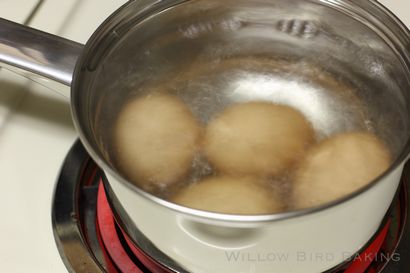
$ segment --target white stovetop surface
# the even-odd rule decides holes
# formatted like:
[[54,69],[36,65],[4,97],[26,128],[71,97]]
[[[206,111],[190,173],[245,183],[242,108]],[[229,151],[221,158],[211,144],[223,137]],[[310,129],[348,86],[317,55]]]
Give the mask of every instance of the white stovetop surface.
[[[60,257],[54,241],[51,222],[51,207],[54,185],[64,158],[76,138],[69,111],[69,103],[67,99],[53,91],[4,69],[0,69],[0,186],[2,194],[0,200],[0,271],[11,273],[66,273],[67,271]],[[84,43],[105,17],[127,0],[44,0],[31,22],[30,26]],[[0,16],[17,22],[24,22],[40,0],[0,0]],[[380,1],[390,8],[410,27],[410,0],[384,0]]]
[[[13,73],[2,69],[0,74],[0,185],[2,194],[0,200],[0,272],[15,273],[66,273],[67,271],[60,257],[54,241],[51,220],[51,206],[54,187],[63,159],[77,137],[71,121],[68,100],[57,93]],[[112,12],[127,0],[45,0],[31,22],[31,26],[84,43],[100,23]],[[39,0],[0,0],[0,17],[23,23]]]

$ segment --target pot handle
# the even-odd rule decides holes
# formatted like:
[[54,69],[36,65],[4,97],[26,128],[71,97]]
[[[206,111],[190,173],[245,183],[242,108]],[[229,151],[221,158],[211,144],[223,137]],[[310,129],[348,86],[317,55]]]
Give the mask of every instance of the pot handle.
[[213,223],[200,222],[186,218],[178,218],[178,226],[190,237],[203,244],[214,248],[227,250],[230,249],[248,249],[258,244],[264,236],[265,232],[263,225],[253,224],[246,226],[235,226],[217,225]]
[[4,63],[6,67],[17,68],[48,78],[69,86],[71,84],[73,73],[77,60],[81,53],[83,48],[81,44],[41,31],[0,18],[0,63]]

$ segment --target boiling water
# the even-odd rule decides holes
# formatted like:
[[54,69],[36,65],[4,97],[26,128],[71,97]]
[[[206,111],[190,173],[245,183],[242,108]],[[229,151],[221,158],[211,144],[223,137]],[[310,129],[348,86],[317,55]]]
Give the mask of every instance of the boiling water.
[[[168,93],[178,97],[187,105],[203,127],[214,117],[230,105],[253,101],[264,101],[276,104],[287,105],[299,110],[311,124],[315,132],[315,138],[317,143],[328,137],[342,132],[355,131],[366,131],[383,137],[382,131],[377,128],[377,123],[372,118],[371,111],[357,94],[357,87],[353,82],[334,75],[312,62],[281,59],[274,59],[264,56],[240,57],[225,59],[220,59],[198,66],[190,66],[165,80],[158,81],[153,85],[147,85],[140,89],[131,99],[136,99],[156,93]],[[167,199],[191,183],[195,183],[217,173],[200,150],[194,159],[189,174],[180,181],[170,186],[149,187],[152,194]],[[267,189],[279,193],[280,197],[285,205],[284,210],[291,208],[291,191],[294,168],[290,168],[278,176],[268,178]],[[114,147],[112,152],[114,165],[122,171],[121,163],[115,156],[117,152]],[[147,181],[134,181],[138,185],[145,185]],[[136,178],[126,177],[131,181]]]

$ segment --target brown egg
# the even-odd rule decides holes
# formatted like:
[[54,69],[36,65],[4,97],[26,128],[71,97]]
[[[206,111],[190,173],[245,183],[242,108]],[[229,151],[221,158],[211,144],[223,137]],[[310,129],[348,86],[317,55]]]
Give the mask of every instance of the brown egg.
[[293,201],[296,208],[304,208],[318,205],[335,200],[348,194],[353,192],[366,185],[381,174],[389,167],[391,160],[390,154],[386,146],[375,136],[369,133],[359,132],[353,132],[336,135],[324,141],[310,151],[305,159],[296,173],[293,189]]
[[169,95],[157,94],[138,98],[129,102],[120,113],[117,120],[115,131],[115,141],[117,165],[126,177],[145,189],[160,188],[179,181],[189,170],[195,154],[199,148],[201,130],[200,125],[186,105],[176,97]]
[[303,155],[308,145],[314,141],[314,132],[310,124],[300,112],[290,107],[266,102],[249,102],[231,106],[213,119],[207,127],[204,142],[204,150],[207,157],[214,167],[224,173],[236,175],[240,174],[262,176],[272,176],[278,174],[288,167]]
[[265,186],[254,178],[240,178],[224,176],[212,177],[190,185],[183,189],[170,199],[171,201],[184,206],[201,210],[230,214],[266,214],[273,213],[283,210],[283,205],[278,196],[274,191]]

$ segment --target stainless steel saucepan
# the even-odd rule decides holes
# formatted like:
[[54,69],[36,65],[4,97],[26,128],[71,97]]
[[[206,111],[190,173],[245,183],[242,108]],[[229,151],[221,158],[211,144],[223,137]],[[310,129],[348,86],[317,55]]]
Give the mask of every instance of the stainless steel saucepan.
[[[85,46],[4,20],[0,20],[0,61],[5,64],[38,74],[71,86],[71,105],[74,122],[82,142],[91,156],[105,172],[107,194],[117,220],[133,241],[145,252],[176,272],[270,272],[315,273],[325,271],[341,263],[362,248],[378,229],[390,205],[398,187],[403,166],[409,154],[410,113],[410,35],[404,25],[384,7],[374,0],[163,0],[142,0],[129,2],[112,14],[98,29]],[[228,215],[194,210],[168,202],[144,191],[125,179],[113,163],[110,146],[116,115],[126,101],[154,90],[168,90],[184,100],[200,120],[204,122],[229,104],[254,100],[265,100],[289,105],[300,110],[314,126],[320,138],[342,131],[359,129],[373,131],[389,145],[394,158],[392,165],[385,173],[367,186],[343,198],[316,208],[269,215]]]

